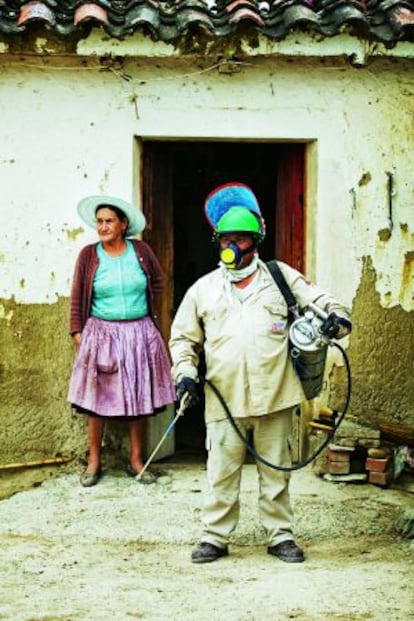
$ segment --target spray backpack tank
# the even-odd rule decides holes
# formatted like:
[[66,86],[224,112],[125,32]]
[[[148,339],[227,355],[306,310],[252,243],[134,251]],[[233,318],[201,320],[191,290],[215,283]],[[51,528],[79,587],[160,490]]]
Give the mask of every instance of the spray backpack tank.
[[290,354],[295,371],[300,380],[306,399],[309,400],[317,396],[321,391],[323,385],[328,346],[331,340],[321,332],[321,328],[328,315],[324,311],[314,304],[310,303],[303,315],[299,315],[292,323],[289,329]]
[[311,302],[303,314],[301,314],[297,301],[286,281],[276,259],[267,262],[267,266],[283,296],[287,304],[290,318],[289,338],[290,354],[295,371],[301,383],[306,399],[310,400],[318,396],[322,388],[328,347],[330,340],[321,330],[322,325],[328,316],[324,311]]

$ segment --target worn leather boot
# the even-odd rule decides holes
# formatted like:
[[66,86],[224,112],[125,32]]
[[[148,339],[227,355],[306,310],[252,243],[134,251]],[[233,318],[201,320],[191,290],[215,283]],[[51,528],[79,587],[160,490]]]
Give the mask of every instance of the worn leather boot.
[[304,561],[304,553],[297,545],[293,540],[286,540],[278,544],[268,547],[267,550],[268,554],[275,556],[284,562],[297,563]]
[[220,558],[228,555],[228,547],[220,548],[210,543],[206,542],[201,542],[193,551],[191,555],[191,559],[193,563],[203,563],[212,562]]

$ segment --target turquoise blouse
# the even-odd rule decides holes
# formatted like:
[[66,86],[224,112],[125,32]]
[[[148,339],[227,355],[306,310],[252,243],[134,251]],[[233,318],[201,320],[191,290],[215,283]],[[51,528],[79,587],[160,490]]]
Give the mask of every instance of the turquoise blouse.
[[122,254],[116,257],[112,257],[106,253],[100,242],[97,247],[99,265],[94,278],[91,315],[106,320],[116,320],[137,319],[148,315],[148,306],[146,293],[147,287],[147,281],[145,273],[139,263],[131,242],[126,240],[127,248]]

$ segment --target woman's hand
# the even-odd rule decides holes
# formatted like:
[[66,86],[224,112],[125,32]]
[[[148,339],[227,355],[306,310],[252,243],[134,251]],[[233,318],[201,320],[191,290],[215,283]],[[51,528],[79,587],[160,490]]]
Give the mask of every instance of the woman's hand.
[[80,349],[79,348],[81,341],[81,333],[76,333],[72,336],[76,349]]

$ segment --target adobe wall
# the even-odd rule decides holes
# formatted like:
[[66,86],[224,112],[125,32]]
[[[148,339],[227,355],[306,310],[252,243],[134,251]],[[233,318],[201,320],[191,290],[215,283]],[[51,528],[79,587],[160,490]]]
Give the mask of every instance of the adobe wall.
[[128,58],[106,65],[97,57],[47,59],[4,55],[0,60],[1,115],[0,200],[2,235],[0,250],[0,463],[6,463],[71,452],[82,455],[86,446],[84,423],[72,415],[65,399],[73,352],[67,324],[69,287],[75,260],[80,248],[96,238],[93,231],[86,230],[76,213],[76,202],[87,193],[117,194],[127,199],[139,194],[140,174],[139,146],[140,138],[303,141],[307,143],[307,257],[309,276],[353,307],[354,330],[348,346],[353,370],[352,416],[373,424],[382,419],[414,425],[412,357],[413,347],[413,275],[414,271],[412,169],[414,91],[411,60],[374,59],[359,69],[340,59],[318,59],[248,58],[228,71],[208,59]]

